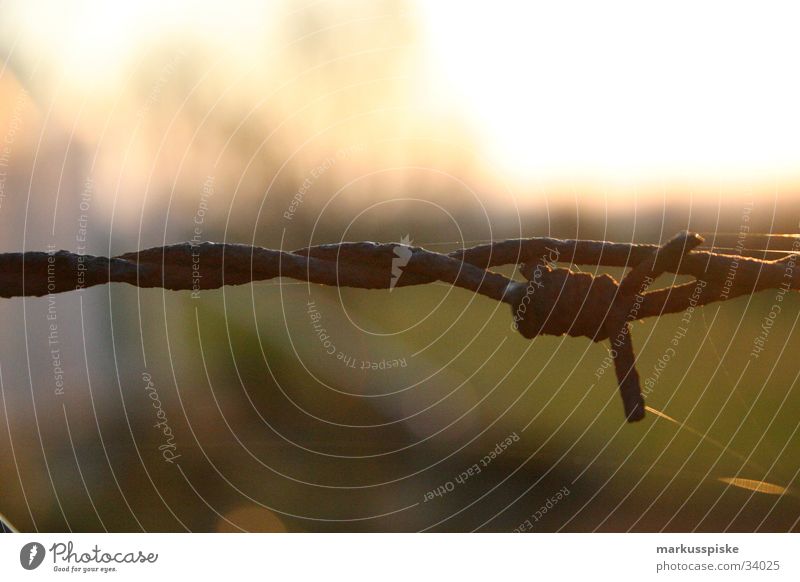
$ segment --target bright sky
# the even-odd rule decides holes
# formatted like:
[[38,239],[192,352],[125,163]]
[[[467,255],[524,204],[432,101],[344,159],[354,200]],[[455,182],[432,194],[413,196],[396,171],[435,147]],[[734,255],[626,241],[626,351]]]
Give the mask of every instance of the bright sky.
[[477,117],[477,123],[495,159],[516,172],[583,169],[592,172],[708,173],[764,170],[775,173],[789,170],[800,162],[800,80],[798,73],[800,4],[794,2],[634,1],[466,2],[450,1],[420,2],[437,68]]
[[[419,63],[420,78],[439,80],[439,98],[456,105],[481,138],[477,145],[503,169],[520,177],[550,172],[613,175],[726,174],[744,172],[791,173],[800,161],[800,77],[798,71],[800,6],[795,2],[672,1],[668,2],[563,0],[542,2],[499,0],[489,3],[452,0],[419,1],[417,6],[424,62]],[[187,32],[204,38],[209,46],[225,41],[219,50],[231,50],[245,63],[273,18],[263,3],[241,3],[144,0],[135,3],[92,0],[70,3],[34,0],[6,5],[7,30],[17,30],[23,44],[69,68],[76,84],[88,86],[112,83],[122,69],[119,64],[160,36],[174,37]],[[287,3],[278,5],[282,17],[287,16]]]

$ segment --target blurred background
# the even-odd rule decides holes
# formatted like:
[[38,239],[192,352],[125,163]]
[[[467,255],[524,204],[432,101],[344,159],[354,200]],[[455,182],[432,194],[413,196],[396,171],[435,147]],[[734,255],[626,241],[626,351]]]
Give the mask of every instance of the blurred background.
[[[194,239],[291,249],[341,240],[401,241],[443,252],[505,238],[544,236],[642,242],[663,242],[683,228],[705,233],[706,247],[776,259],[793,247],[800,228],[800,81],[794,70],[800,45],[792,3],[674,2],[656,7],[639,2],[479,3],[354,0],[138,2],[7,0],[0,2],[0,237],[3,252],[60,249],[101,256]],[[773,290],[634,326],[640,375],[651,384],[648,404],[667,415],[626,426],[613,374],[603,368],[607,347],[583,339],[542,337],[530,342],[511,330],[508,307],[442,284],[382,291],[322,288],[284,279],[192,294],[114,284],[50,297],[1,300],[0,512],[22,531],[582,531],[797,531],[800,518],[798,421],[797,294],[786,295],[759,357],[750,355],[777,296]]]

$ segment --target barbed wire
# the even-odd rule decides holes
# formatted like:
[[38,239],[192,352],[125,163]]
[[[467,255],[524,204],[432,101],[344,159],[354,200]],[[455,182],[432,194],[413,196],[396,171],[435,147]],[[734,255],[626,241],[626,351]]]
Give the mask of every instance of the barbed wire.
[[[646,415],[629,328],[631,321],[667,314],[768,289],[800,289],[800,269],[796,269],[797,253],[773,260],[696,249],[705,240],[698,234],[683,232],[663,245],[620,243],[585,240],[565,240],[542,237],[491,242],[445,254],[397,243],[345,242],[285,251],[232,243],[180,243],[107,257],[77,254],[69,251],[0,253],[0,298],[35,297],[77,290],[114,282],[126,283],[143,288],[197,291],[287,277],[314,284],[367,289],[389,289],[442,281],[511,305],[514,328],[529,340],[541,334],[581,336],[597,341],[609,339],[627,421],[638,421]],[[608,274],[595,275],[557,267],[555,263],[632,268],[619,283]],[[657,277],[666,272],[694,277],[695,281],[647,292]],[[519,281],[488,269],[506,265],[517,265],[526,280]],[[397,277],[398,259],[402,266]]]

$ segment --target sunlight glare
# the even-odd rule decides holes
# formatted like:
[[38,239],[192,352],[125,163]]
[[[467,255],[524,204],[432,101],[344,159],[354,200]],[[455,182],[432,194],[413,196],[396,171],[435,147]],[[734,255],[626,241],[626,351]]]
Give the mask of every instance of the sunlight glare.
[[70,87],[82,87],[87,91],[118,88],[125,78],[128,66],[146,56],[148,52],[167,42],[174,48],[187,46],[190,41],[200,41],[203,46],[230,53],[233,57],[230,62],[250,66],[262,39],[270,36],[275,4],[245,1],[232,4],[219,0],[140,0],[134,3],[87,0],[66,3],[55,0],[30,0],[10,4],[7,8],[6,25],[17,32],[21,50],[35,69],[42,61],[69,77]]
[[752,171],[781,172],[800,162],[800,113],[800,78],[796,73],[796,57],[800,52],[800,39],[795,30],[799,9],[790,2],[742,5],[728,2],[699,2],[646,3],[631,1],[597,2],[522,2],[466,3],[452,2],[421,2],[429,46],[441,81],[450,85],[451,99],[467,102],[491,154],[505,167],[521,174],[562,173],[670,173]]

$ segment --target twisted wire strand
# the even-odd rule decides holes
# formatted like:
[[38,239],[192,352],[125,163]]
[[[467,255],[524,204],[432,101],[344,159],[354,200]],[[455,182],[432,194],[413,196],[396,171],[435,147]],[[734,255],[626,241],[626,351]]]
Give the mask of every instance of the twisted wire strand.
[[[214,289],[226,285],[237,285],[283,277],[325,285],[371,289],[388,289],[391,285],[391,268],[398,243],[348,242],[321,245],[292,251],[282,251],[233,243],[193,243],[186,242],[126,253],[112,258],[59,251],[53,253],[38,251],[0,253],[0,297],[37,296],[71,291],[114,282],[126,283],[143,288],[161,287],[172,290]],[[647,259],[660,247],[656,245],[539,237],[498,241],[442,254],[419,247],[408,247],[411,256],[394,286],[401,287],[443,281],[509,304],[509,285],[516,282],[500,274],[488,271],[491,267],[529,263],[553,251],[563,263],[611,267],[631,267]],[[792,289],[800,289],[800,270],[795,268],[796,254],[770,260],[693,249],[679,263],[665,272],[691,276],[708,283],[697,303],[704,304],[785,285]],[[647,293],[640,315],[644,317],[683,311],[689,304],[694,285],[690,283]]]
[[[630,334],[630,321],[667,314],[768,289],[800,289],[800,271],[797,253],[770,260],[696,249],[705,240],[699,235],[684,231],[663,245],[619,243],[585,240],[563,240],[546,237],[502,240],[445,253],[395,243],[349,242],[319,245],[289,252],[233,243],[180,243],[107,257],[77,254],[66,251],[48,252],[0,253],[0,297],[36,297],[116,282],[147,288],[198,291],[283,277],[330,286],[379,289],[445,282],[511,305],[515,328],[527,339],[541,334],[583,336],[598,342],[609,338],[627,421],[641,420],[645,412]],[[550,266],[546,256],[559,263],[631,268],[620,284],[607,274],[595,275]],[[697,281],[647,292],[656,278],[664,272],[692,276]],[[489,269],[501,265],[519,265],[528,281],[517,281]],[[399,279],[396,270],[398,258],[402,264]]]
[[[74,290],[112,282],[122,282],[142,287],[161,287],[173,290],[211,289],[226,285],[237,285],[280,277],[288,277],[313,283],[373,289],[389,289],[391,266],[398,244],[361,242],[322,245],[289,252],[229,243],[191,243],[187,242],[132,252],[110,258],[64,252],[0,253],[0,297],[37,296]],[[457,285],[497,300],[513,303],[506,293],[511,279],[485,270],[491,267],[526,263],[554,251],[562,262],[575,264],[626,267],[639,264],[660,247],[656,245],[577,240],[563,240],[542,237],[507,240],[441,254],[418,247],[407,247],[412,254],[395,286],[402,287],[440,281]],[[693,251],[667,271],[691,276],[709,283],[710,289],[726,287],[728,292],[719,296],[707,291],[700,300],[701,304],[788,284],[795,290],[800,284],[800,273],[794,272],[794,254],[772,261],[705,251]],[[693,284],[648,293],[642,312],[642,317],[685,310],[689,297],[684,294],[694,289]]]

